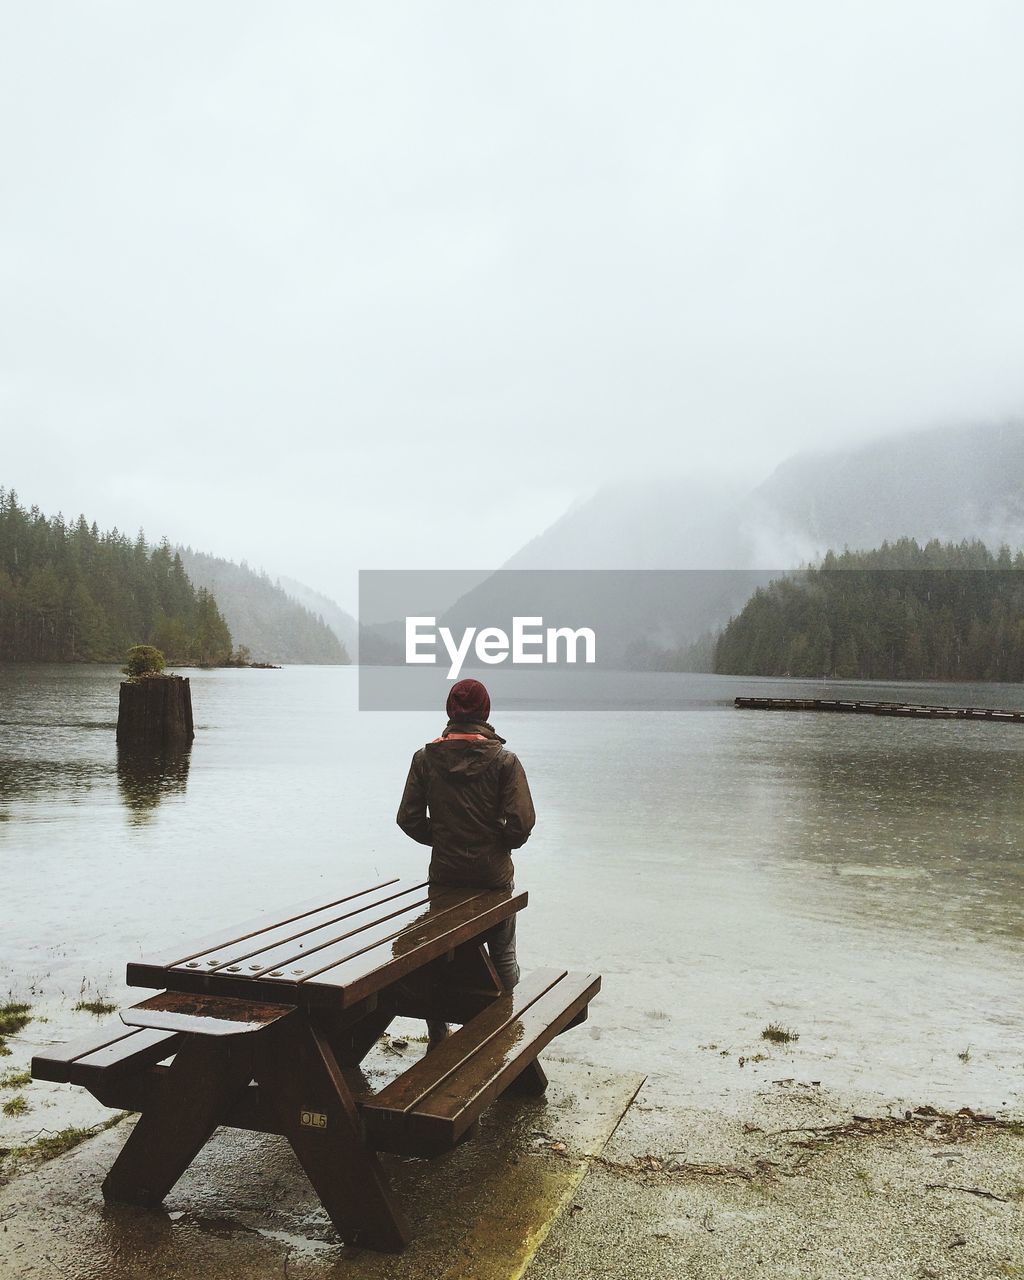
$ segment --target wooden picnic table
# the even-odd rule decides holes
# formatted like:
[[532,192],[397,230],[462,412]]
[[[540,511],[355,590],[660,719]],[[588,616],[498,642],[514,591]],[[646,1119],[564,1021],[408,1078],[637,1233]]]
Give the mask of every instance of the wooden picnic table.
[[[554,1036],[584,1020],[601,977],[548,968],[527,975],[512,993],[505,993],[483,946],[487,933],[527,904],[526,892],[437,887],[424,882],[390,878],[294,906],[127,966],[127,984],[161,989],[84,1043],[50,1051],[33,1058],[34,1076],[82,1084],[106,1105],[142,1113],[102,1186],[107,1199],[158,1205],[220,1124],[285,1135],[339,1232],[346,1241],[392,1252],[405,1246],[411,1233],[376,1154],[379,1150],[427,1156],[449,1149],[471,1133],[482,1110],[507,1089],[543,1093],[547,1080],[536,1056]],[[375,1095],[358,1066],[397,1015],[463,1024],[460,1029]]]

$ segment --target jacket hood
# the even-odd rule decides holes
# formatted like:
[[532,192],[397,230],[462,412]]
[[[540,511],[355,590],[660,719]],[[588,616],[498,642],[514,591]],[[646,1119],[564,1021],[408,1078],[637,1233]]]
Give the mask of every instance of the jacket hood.
[[471,777],[487,768],[503,748],[505,740],[498,735],[490,724],[450,721],[440,737],[427,744],[425,750],[432,766],[448,775]]

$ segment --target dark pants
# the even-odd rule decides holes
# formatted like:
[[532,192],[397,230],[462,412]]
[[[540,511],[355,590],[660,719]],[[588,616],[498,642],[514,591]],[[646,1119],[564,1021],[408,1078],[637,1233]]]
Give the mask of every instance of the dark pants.
[[[509,918],[488,932],[484,938],[487,948],[488,955],[505,989],[511,991],[520,980],[520,968],[517,960],[516,937],[516,916],[514,912]],[[448,1023],[428,1019],[427,1024],[429,1042],[434,1043],[444,1039],[448,1032]],[[510,890],[515,886],[509,885]]]
[[516,915],[514,914],[487,934],[485,939],[489,957],[496,970],[501,981],[506,990],[511,990],[518,984],[520,977],[520,970],[517,960],[516,937]]

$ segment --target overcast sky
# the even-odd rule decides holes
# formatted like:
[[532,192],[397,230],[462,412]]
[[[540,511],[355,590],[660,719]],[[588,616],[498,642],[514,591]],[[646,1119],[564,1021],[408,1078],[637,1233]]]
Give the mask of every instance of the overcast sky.
[[226,3],[3,2],[0,38],[0,479],[31,503],[185,543],[303,579],[352,607],[356,568],[496,566],[582,494],[623,471],[739,470],[755,481],[790,452],[933,423],[1019,415],[1024,401],[1024,5],[977,0],[677,2]]

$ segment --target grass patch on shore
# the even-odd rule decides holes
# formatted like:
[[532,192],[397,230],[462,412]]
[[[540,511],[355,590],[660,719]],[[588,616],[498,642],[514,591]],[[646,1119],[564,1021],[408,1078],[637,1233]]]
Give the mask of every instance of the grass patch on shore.
[[[56,1158],[75,1148],[87,1139],[111,1128],[126,1118],[131,1113],[123,1111],[96,1125],[89,1127],[70,1126],[58,1131],[43,1134],[30,1143],[0,1150],[0,1161],[5,1157],[14,1162],[33,1156],[45,1162]],[[9,1166],[3,1170],[4,1177],[0,1177],[0,1185],[15,1171]]]
[[799,1033],[776,1022],[772,1022],[763,1028],[761,1035],[761,1039],[777,1044],[786,1044],[795,1042],[799,1040]]
[[99,1124],[85,1128],[70,1126],[57,1132],[39,1137],[36,1141],[24,1150],[28,1152],[36,1151],[44,1160],[52,1159],[72,1149],[91,1136],[107,1131],[126,1118],[131,1113],[122,1111]]
[[0,1075],[0,1088],[20,1088],[30,1084],[32,1078],[30,1071],[18,1071],[10,1070]]
[[35,1151],[45,1160],[52,1159],[72,1149],[99,1130],[98,1128],[85,1128],[70,1126],[55,1133],[39,1137],[26,1151]]
[[28,1003],[8,1002],[0,1006],[0,1041],[5,1036],[15,1034],[23,1029],[31,1019],[31,1007]]
[[15,1117],[20,1116],[28,1112],[30,1108],[29,1104],[23,1095],[19,1094],[3,1104],[2,1109],[3,1114],[10,1117]]
[[98,998],[94,1000],[80,1000],[73,1008],[73,1012],[87,1012],[97,1017],[101,1017],[116,1011],[117,1005],[103,998]]

